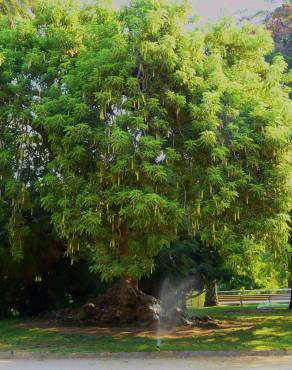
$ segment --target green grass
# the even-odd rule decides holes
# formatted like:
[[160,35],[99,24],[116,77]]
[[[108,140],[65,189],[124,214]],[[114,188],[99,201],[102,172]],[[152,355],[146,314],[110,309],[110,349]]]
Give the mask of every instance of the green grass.
[[[200,329],[194,334],[178,338],[166,338],[162,341],[161,350],[252,350],[275,349],[292,349],[292,313],[284,309],[278,310],[281,312],[256,311],[254,306],[243,307],[224,307],[208,308],[194,311],[201,316],[207,314],[232,326],[227,329],[218,329],[212,330]],[[98,336],[87,334],[62,334],[53,332],[46,328],[36,327],[30,328],[21,326],[21,321],[15,319],[0,321],[0,351],[12,350],[62,352],[112,352],[155,351],[155,337],[140,337],[133,335]]]
[[[237,316],[237,312],[240,320],[240,317],[250,316],[251,313],[255,313],[265,317],[270,314],[269,310],[265,311],[266,310],[257,310],[258,304],[250,304],[242,306],[238,305],[223,306],[209,307],[205,307],[198,309],[194,307],[189,310],[191,314],[201,317],[202,316],[209,315],[214,317],[214,314],[218,318],[225,318],[227,319],[231,317]],[[280,315],[285,314],[289,315],[290,313],[292,316],[292,311],[287,310],[288,306],[287,304],[271,304],[269,307],[273,310],[281,310]]]

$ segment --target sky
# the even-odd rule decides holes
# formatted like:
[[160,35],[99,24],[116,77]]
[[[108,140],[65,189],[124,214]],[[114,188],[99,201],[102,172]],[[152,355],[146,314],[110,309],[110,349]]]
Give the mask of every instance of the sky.
[[[201,16],[202,20],[207,21],[214,21],[225,15],[234,15],[239,17],[245,15],[251,15],[255,13],[259,10],[272,10],[283,3],[285,0],[189,0],[192,5],[195,14]],[[127,2],[127,0],[114,0],[115,5],[118,6]]]
[[270,1],[268,0],[198,0],[196,1],[192,0],[193,8],[196,13],[206,20],[215,20],[225,15],[235,15],[239,16],[241,14],[253,14],[260,10],[272,10],[283,3],[283,0]]

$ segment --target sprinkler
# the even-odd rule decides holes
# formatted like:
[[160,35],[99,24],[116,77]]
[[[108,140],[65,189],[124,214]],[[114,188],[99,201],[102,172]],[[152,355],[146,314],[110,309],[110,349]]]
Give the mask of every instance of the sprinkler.
[[156,349],[159,351],[160,351],[161,339],[157,339]]

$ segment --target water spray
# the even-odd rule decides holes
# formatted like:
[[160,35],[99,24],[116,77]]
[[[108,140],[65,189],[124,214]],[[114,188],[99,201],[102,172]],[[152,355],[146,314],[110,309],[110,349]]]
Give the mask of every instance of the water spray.
[[174,280],[170,278],[166,278],[162,283],[159,290],[160,310],[159,314],[157,318],[156,335],[156,350],[159,351],[161,350],[161,344],[162,340],[167,332],[168,328],[174,329],[177,324],[175,321],[175,314],[184,315],[184,311],[186,310],[186,298],[187,292],[195,290],[202,290],[203,286],[202,281],[195,276],[183,279],[178,279]]
[[161,319],[160,314],[161,316],[161,310],[160,310],[157,322],[157,326],[156,331],[157,329],[157,334],[156,347],[157,351],[160,351],[160,347],[162,340],[161,333],[162,335],[161,330]]
[[161,340],[162,342],[161,338],[157,338],[156,348],[159,352],[160,350]]

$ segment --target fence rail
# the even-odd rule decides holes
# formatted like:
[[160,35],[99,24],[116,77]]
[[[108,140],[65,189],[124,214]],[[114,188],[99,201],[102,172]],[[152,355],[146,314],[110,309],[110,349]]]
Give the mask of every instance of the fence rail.
[[[256,304],[275,303],[282,304],[286,304],[290,302],[291,292],[291,288],[287,288],[283,289],[262,289],[254,290],[234,291],[236,290],[228,291],[217,291],[219,305],[233,305]],[[189,296],[187,302],[187,307],[203,307],[204,303],[204,294],[198,295],[194,294]]]
[[218,301],[219,305],[239,305],[257,303],[290,303],[291,289],[281,289],[259,290],[232,291],[218,291]]

